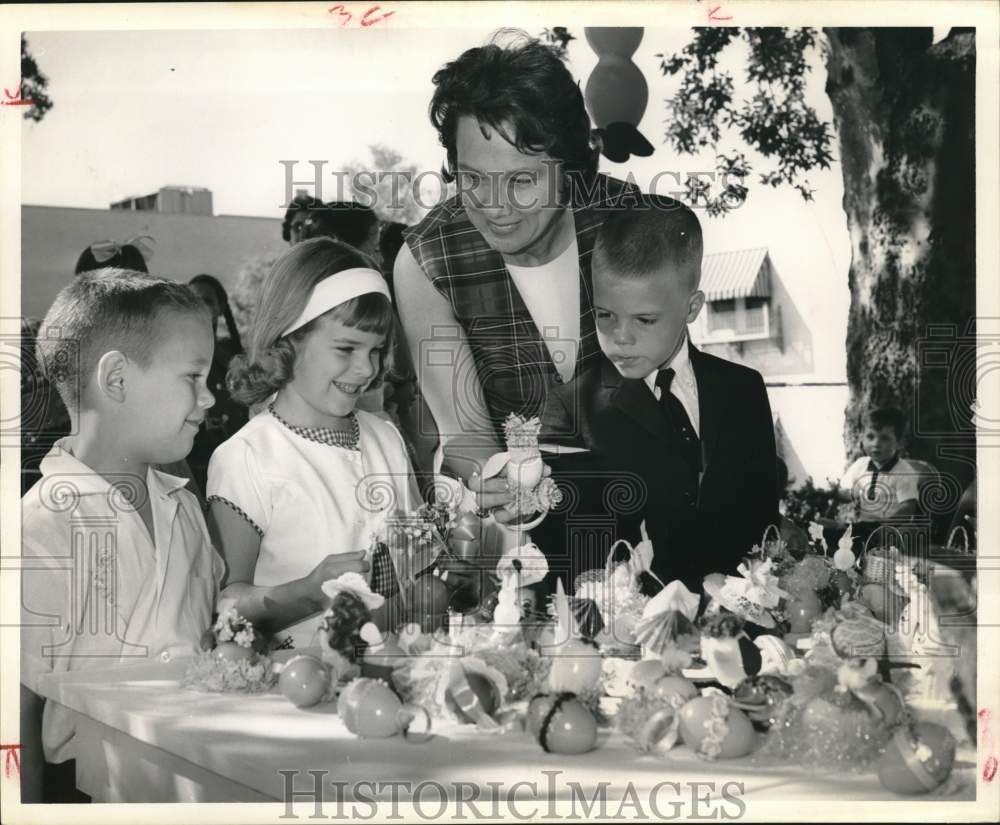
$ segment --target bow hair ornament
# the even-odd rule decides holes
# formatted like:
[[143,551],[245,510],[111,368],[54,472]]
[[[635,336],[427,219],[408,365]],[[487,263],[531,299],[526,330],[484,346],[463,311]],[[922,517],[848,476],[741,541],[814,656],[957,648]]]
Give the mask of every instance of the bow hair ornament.
[[151,235],[140,235],[132,238],[120,244],[118,242],[109,240],[97,242],[90,245],[90,251],[95,260],[99,263],[104,263],[114,258],[120,254],[124,246],[131,246],[137,249],[145,261],[151,260],[154,252],[153,247],[155,240]]

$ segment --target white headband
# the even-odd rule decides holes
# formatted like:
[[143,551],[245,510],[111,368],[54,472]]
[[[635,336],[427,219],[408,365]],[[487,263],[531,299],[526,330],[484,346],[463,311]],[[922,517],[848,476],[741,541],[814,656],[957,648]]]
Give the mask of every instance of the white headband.
[[375,270],[366,268],[351,268],[330,275],[315,285],[306,306],[295,321],[281,334],[283,338],[333,308],[353,298],[370,293],[379,293],[391,300],[389,289],[382,275]]

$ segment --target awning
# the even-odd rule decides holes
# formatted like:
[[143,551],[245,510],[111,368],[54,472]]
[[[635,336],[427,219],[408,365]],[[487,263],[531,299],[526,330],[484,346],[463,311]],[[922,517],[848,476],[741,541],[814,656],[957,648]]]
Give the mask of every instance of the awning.
[[708,301],[714,301],[744,297],[769,297],[769,288],[768,267],[764,265],[767,258],[767,247],[724,252],[705,255],[703,262],[700,288],[705,294]]

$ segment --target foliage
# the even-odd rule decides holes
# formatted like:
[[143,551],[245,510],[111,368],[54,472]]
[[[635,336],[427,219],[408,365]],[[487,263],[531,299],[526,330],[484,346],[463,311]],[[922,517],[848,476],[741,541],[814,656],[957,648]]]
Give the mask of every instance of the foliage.
[[431,205],[433,199],[441,199],[443,192],[414,193],[414,185],[420,184],[418,167],[392,148],[379,144],[369,145],[371,163],[355,161],[345,166],[346,180],[350,190],[349,194],[359,203],[372,207],[381,221],[413,225],[421,219]]
[[[662,74],[681,78],[679,86],[667,103],[669,114],[665,139],[678,153],[693,154],[708,147],[716,151],[717,168],[726,184],[718,197],[708,196],[709,183],[688,178],[686,198],[714,215],[723,214],[743,203],[749,190],[741,182],[752,170],[744,155],[737,151],[722,152],[719,148],[730,131],[735,131],[743,143],[773,162],[771,167],[759,173],[760,182],[775,188],[785,183],[797,189],[805,200],[811,200],[813,192],[805,175],[810,169],[830,167],[832,130],[805,100],[806,74],[811,69],[806,55],[817,46],[819,34],[815,29],[751,28],[699,28],[691,42],[675,55],[660,55]],[[745,93],[737,96],[733,76],[718,67],[723,50],[741,41],[747,49]]]
[[230,294],[229,300],[235,322],[242,341],[248,342],[251,323],[263,282],[280,256],[279,250],[250,258],[243,263],[237,275],[236,285]]
[[21,40],[21,71],[20,94],[22,100],[29,100],[33,103],[24,113],[24,118],[39,122],[43,119],[46,113],[52,108],[53,104],[46,91],[48,84],[48,78],[40,70],[37,63],[31,54],[27,40],[22,33]]
[[786,491],[783,500],[786,516],[795,523],[799,525],[807,525],[818,517],[830,517],[835,515],[838,506],[837,495],[839,491],[839,483],[828,478],[828,487],[816,486],[811,477],[808,477],[800,487]]

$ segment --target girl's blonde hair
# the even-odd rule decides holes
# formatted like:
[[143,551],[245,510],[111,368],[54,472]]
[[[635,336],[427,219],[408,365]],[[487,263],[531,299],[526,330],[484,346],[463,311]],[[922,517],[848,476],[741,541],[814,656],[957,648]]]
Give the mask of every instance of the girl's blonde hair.
[[[300,314],[306,305],[316,284],[328,276],[347,269],[361,267],[378,270],[378,266],[367,256],[345,243],[326,237],[319,237],[296,244],[277,261],[263,284],[249,334],[246,353],[233,359],[227,373],[227,384],[235,399],[248,405],[258,404],[286,385],[294,377],[295,345],[303,340],[321,319],[317,318],[285,337],[281,334]],[[330,314],[347,326],[384,336],[386,340],[378,373],[369,386],[378,386],[388,370],[394,345],[394,315],[390,302],[383,294],[371,293],[353,298],[324,314]]]

